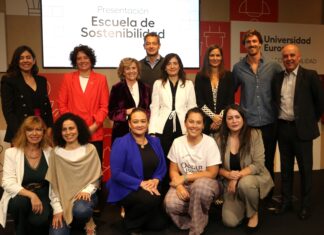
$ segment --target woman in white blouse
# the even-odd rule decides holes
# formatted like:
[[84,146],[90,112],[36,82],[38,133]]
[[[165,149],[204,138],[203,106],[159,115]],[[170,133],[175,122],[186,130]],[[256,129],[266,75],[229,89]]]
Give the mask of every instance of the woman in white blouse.
[[[187,79],[181,59],[178,54],[171,53],[165,56],[163,63],[161,67],[162,73],[162,78],[156,81],[153,86],[152,97],[152,102],[150,106],[151,111],[151,115],[149,127],[149,133],[160,138],[161,143],[165,156],[167,156],[170,148],[174,139],[184,134],[186,130],[184,123],[185,115],[189,109],[196,107],[196,100],[193,82]],[[165,195],[169,187],[169,180],[166,176],[162,183],[162,190],[161,188],[162,195]],[[168,170],[169,160],[166,159]]]
[[151,111],[151,115],[149,129],[149,133],[160,137],[162,145],[165,155],[167,155],[174,139],[184,134],[185,133],[184,118],[187,111],[196,106],[196,100],[193,82],[187,79],[181,59],[177,54],[171,53],[165,56],[161,69],[162,69],[162,78],[158,80],[154,83],[152,95],[152,102],[150,106]]

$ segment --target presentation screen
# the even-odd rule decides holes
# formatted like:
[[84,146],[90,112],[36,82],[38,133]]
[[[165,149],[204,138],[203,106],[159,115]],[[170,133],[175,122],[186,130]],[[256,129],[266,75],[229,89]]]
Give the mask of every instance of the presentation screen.
[[155,32],[161,37],[161,43],[160,54],[163,56],[169,53],[177,53],[181,58],[186,68],[199,68],[199,0],[90,0],[42,0],[41,4],[43,64],[44,68],[61,68],[72,67],[68,56],[74,47],[81,44],[89,46],[95,50],[97,60],[96,67],[118,67],[120,60],[125,57],[133,57],[139,60],[145,57],[146,54],[143,45],[143,37],[149,32]]

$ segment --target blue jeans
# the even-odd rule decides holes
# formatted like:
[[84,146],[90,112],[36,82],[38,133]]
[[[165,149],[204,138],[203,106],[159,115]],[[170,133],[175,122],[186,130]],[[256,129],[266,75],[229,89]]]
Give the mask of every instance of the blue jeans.
[[[96,194],[92,194],[91,201],[79,200],[75,201],[72,209],[73,219],[73,223],[82,224],[84,224],[89,221],[90,218],[92,217],[93,211],[94,206],[96,205],[98,200]],[[59,228],[55,229],[51,226],[49,235],[70,235],[70,229],[71,227],[64,222],[63,220],[63,224],[62,228]]]

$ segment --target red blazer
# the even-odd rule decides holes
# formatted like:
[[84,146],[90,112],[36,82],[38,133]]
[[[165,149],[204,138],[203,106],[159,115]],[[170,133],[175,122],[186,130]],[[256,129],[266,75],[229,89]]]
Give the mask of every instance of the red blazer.
[[79,72],[75,71],[64,75],[64,78],[60,88],[57,102],[59,110],[59,112],[61,115],[67,112],[73,113],[83,118],[88,126],[89,126],[96,122],[99,127],[96,132],[92,134],[91,141],[99,141],[103,140],[103,129],[102,125],[108,113],[108,107],[109,91],[107,81],[105,75],[100,74],[93,71],[91,71],[88,83],[84,93],[80,85],[79,76]]

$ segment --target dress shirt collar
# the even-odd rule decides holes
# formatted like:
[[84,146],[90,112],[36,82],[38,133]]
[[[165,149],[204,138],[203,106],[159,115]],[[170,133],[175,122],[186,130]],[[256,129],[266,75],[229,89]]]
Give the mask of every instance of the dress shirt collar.
[[299,65],[291,72],[289,73],[286,69],[284,72],[285,77],[290,75],[291,74],[295,76],[296,77],[298,72],[299,66]]

